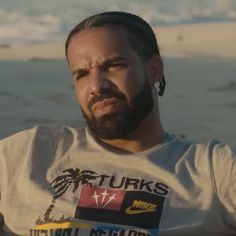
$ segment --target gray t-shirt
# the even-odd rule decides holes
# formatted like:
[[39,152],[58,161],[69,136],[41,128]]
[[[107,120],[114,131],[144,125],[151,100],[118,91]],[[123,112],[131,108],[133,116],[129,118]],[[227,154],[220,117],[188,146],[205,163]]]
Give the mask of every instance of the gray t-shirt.
[[65,127],[59,130],[38,126],[32,129],[18,133],[0,141],[0,220],[2,224],[2,231],[0,235],[61,236],[135,236],[158,235],[162,236],[195,235],[225,235],[236,235],[236,154],[231,148],[216,141],[212,141],[207,144],[197,144],[183,140],[174,135],[167,134],[162,143],[142,152],[133,154],[125,154],[106,149],[97,142],[89,133],[87,129],[77,129]]

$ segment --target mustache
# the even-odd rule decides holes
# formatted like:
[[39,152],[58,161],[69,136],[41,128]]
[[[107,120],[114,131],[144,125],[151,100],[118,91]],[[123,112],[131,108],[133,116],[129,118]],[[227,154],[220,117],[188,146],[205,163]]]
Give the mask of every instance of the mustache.
[[100,102],[104,100],[105,99],[110,98],[114,98],[123,102],[125,102],[127,100],[125,95],[123,93],[117,92],[116,92],[109,91],[105,92],[99,95],[94,95],[91,99],[88,104],[88,107],[91,111],[93,105],[94,105],[98,102]]

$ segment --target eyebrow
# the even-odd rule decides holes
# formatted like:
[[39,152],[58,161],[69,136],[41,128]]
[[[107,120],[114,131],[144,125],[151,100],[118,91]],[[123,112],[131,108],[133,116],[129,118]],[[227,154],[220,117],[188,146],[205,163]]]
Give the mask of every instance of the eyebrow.
[[[115,62],[122,61],[126,61],[126,58],[121,56],[117,56],[106,60],[102,62],[100,66],[97,67],[101,67],[109,65]],[[72,72],[73,77],[74,75],[80,73],[78,72],[84,71],[87,69],[85,68],[78,68]],[[93,68],[92,66],[91,68]]]

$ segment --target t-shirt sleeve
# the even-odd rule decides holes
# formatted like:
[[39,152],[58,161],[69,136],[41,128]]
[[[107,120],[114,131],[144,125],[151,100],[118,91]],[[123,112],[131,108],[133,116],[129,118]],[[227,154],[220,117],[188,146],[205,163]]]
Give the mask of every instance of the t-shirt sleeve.
[[22,133],[18,133],[16,134],[11,136],[0,140],[0,223],[4,217],[3,210],[4,207],[2,203],[5,197],[5,188],[6,190],[9,183],[9,180],[11,180],[11,174],[15,172],[15,168],[18,164],[19,166],[18,154],[22,152],[25,149],[26,145],[25,139],[29,139],[28,137],[28,133],[24,134]]
[[219,206],[221,213],[224,218],[225,223],[236,232],[236,149],[229,147],[231,146],[221,144],[217,144],[213,149],[212,157],[212,161],[213,175],[214,176],[216,192],[219,200]]
[[2,193],[3,187],[2,189],[3,181],[3,174],[4,170],[3,159],[2,148],[3,150],[3,141],[0,140],[0,236],[3,236],[3,232],[4,220],[3,214],[2,203]]
[[3,216],[0,212],[0,236],[3,236],[3,226],[4,222],[3,221]]
[[54,132],[46,127],[37,127],[17,133],[9,137],[0,140],[0,236],[14,235],[8,227],[6,221],[12,218],[12,215],[8,211],[7,204],[11,204],[8,201],[7,196],[9,193],[9,185],[15,178],[15,176],[20,167],[24,163],[28,161],[27,159],[28,153],[32,152],[34,146],[41,148],[45,143],[53,149],[56,144],[52,142],[54,142]]

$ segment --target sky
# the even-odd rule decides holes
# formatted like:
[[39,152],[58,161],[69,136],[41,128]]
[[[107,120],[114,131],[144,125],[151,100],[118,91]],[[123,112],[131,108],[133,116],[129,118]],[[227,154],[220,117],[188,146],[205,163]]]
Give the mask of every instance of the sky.
[[153,26],[164,25],[170,25],[184,23],[184,24],[216,22],[236,21],[236,0],[144,0],[135,0],[131,1],[123,0],[101,0],[97,1],[87,0],[25,0],[0,0],[0,44],[13,43],[40,43],[52,41],[62,41],[72,27],[85,17],[99,12],[116,10],[120,11],[128,11],[141,16]]

